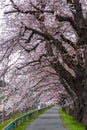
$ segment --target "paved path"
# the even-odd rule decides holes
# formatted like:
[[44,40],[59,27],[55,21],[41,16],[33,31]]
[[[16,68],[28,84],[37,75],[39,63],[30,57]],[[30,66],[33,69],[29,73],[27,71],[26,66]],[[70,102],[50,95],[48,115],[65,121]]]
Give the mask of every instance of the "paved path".
[[66,130],[63,125],[59,116],[58,111],[58,106],[55,106],[55,107],[49,110],[43,114],[29,125],[26,130]]

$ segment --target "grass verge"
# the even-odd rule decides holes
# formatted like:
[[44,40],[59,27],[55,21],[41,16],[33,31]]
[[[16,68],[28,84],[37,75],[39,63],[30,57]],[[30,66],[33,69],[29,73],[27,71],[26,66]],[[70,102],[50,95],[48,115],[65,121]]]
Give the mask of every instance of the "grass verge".
[[17,118],[20,117],[26,113],[22,113],[24,114],[18,114],[14,115],[11,119],[8,120],[3,123],[0,123],[0,130],[1,130],[10,123]]
[[[0,130],[1,130],[6,127],[9,124],[16,119],[30,112],[27,112],[27,113],[17,114],[13,116],[12,118],[4,122],[3,124],[2,123],[0,123]],[[28,120],[25,122],[26,127],[29,124],[29,122],[33,121],[35,119],[39,116],[40,113],[44,113],[46,111],[44,110],[44,112],[43,111],[42,112],[39,112],[39,114],[38,115],[35,115],[35,117],[33,117],[34,119],[31,118],[31,119]],[[19,130],[22,130],[22,128],[21,129],[19,128]],[[24,127],[24,126],[21,126]],[[27,123],[28,122],[28,124]],[[47,110],[47,109],[46,109]],[[29,121],[30,120],[30,121]],[[23,124],[24,125],[24,124]],[[20,126],[19,126],[20,127]],[[23,130],[24,130],[24,129]]]
[[16,114],[10,119],[6,121],[2,124],[1,122],[0,124],[0,130],[2,130],[4,128],[10,123],[16,119],[26,114],[27,113],[24,113],[20,114]]
[[37,118],[42,114],[47,111],[47,110],[51,108],[52,107],[44,109],[38,113],[37,111],[37,114],[34,115],[29,119],[23,123],[18,127],[17,126],[16,130],[25,130],[28,125],[34,120]]
[[58,112],[59,112],[61,119],[65,127],[69,130],[84,130],[84,128],[83,124],[79,123],[73,119],[73,117],[69,115],[60,108]]

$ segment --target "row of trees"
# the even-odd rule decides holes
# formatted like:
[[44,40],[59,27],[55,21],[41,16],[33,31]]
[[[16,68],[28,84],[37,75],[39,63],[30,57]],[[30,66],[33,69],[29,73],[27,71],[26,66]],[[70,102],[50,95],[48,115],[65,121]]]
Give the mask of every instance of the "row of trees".
[[[14,37],[12,36],[11,40],[9,40],[5,44],[5,48],[6,50],[4,56],[8,58],[12,52],[15,53],[15,50],[20,51],[22,55],[20,59],[18,64],[16,66],[16,73],[23,70],[27,70],[29,74],[30,67],[34,69],[35,69],[36,75],[40,74],[38,78],[39,80],[40,76],[44,77],[45,75],[45,81],[47,84],[46,79],[48,80],[48,75],[51,75],[50,80],[52,77],[52,75],[55,75],[61,83],[74,102],[74,106],[73,115],[78,121],[84,121],[85,125],[85,129],[87,130],[87,78],[86,80],[87,74],[87,51],[86,47],[87,37],[87,16],[86,18],[87,10],[87,2],[84,0],[83,1],[79,0],[65,0],[67,1],[60,0],[62,1],[56,0],[38,0],[22,1],[10,0],[10,4],[8,10],[5,11],[5,15],[10,19],[7,19],[8,23],[10,23],[12,29],[12,24],[16,31],[17,30]],[[34,85],[37,86],[42,82],[40,81],[44,81],[43,78]],[[57,83],[55,79],[54,85]]]

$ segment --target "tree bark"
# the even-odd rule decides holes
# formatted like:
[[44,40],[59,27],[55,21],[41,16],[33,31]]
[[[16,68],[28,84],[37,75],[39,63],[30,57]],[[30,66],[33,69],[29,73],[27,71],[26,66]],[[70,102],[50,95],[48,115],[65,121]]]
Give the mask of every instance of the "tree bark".
[[87,130],[87,47],[86,47],[84,52],[85,62],[85,68],[84,81],[84,90],[83,94],[84,102],[84,118],[85,130]]

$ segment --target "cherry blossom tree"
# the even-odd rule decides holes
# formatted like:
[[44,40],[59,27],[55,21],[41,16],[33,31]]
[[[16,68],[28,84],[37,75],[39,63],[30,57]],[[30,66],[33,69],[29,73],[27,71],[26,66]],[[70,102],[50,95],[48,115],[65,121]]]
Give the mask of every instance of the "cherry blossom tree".
[[[13,37],[12,35],[12,40],[9,40],[8,45],[10,44],[12,48],[15,48],[12,50],[22,50],[22,56],[23,54],[26,58],[22,60],[21,64],[17,64],[17,68],[16,66],[17,71],[28,70],[29,70],[30,67],[34,69],[35,69],[36,74],[40,69],[40,74],[42,74],[37,77],[41,80],[33,86],[39,86],[41,82],[44,83],[44,76],[45,78],[46,76],[48,80],[47,72],[57,76],[57,83],[59,79],[61,83],[68,93],[72,99],[74,104],[73,116],[79,121],[80,121],[84,120],[85,126],[87,130],[87,125],[86,127],[87,121],[87,97],[86,99],[87,91],[86,93],[87,87],[86,82],[87,82],[86,78],[87,73],[85,68],[87,68],[86,66],[87,58],[86,60],[87,55],[86,51],[87,31],[87,4],[86,0],[65,0],[67,1],[61,0],[62,1],[56,0],[36,0],[24,1],[10,0],[10,4],[8,9],[5,8],[5,14],[6,16],[10,16],[8,20],[11,26],[9,27],[12,27],[12,23],[14,28],[13,31],[17,29],[17,33],[15,32],[15,36]],[[40,79],[40,76],[43,77],[42,79]],[[53,80],[51,81],[55,84]],[[41,87],[40,85],[40,88],[42,91]]]

